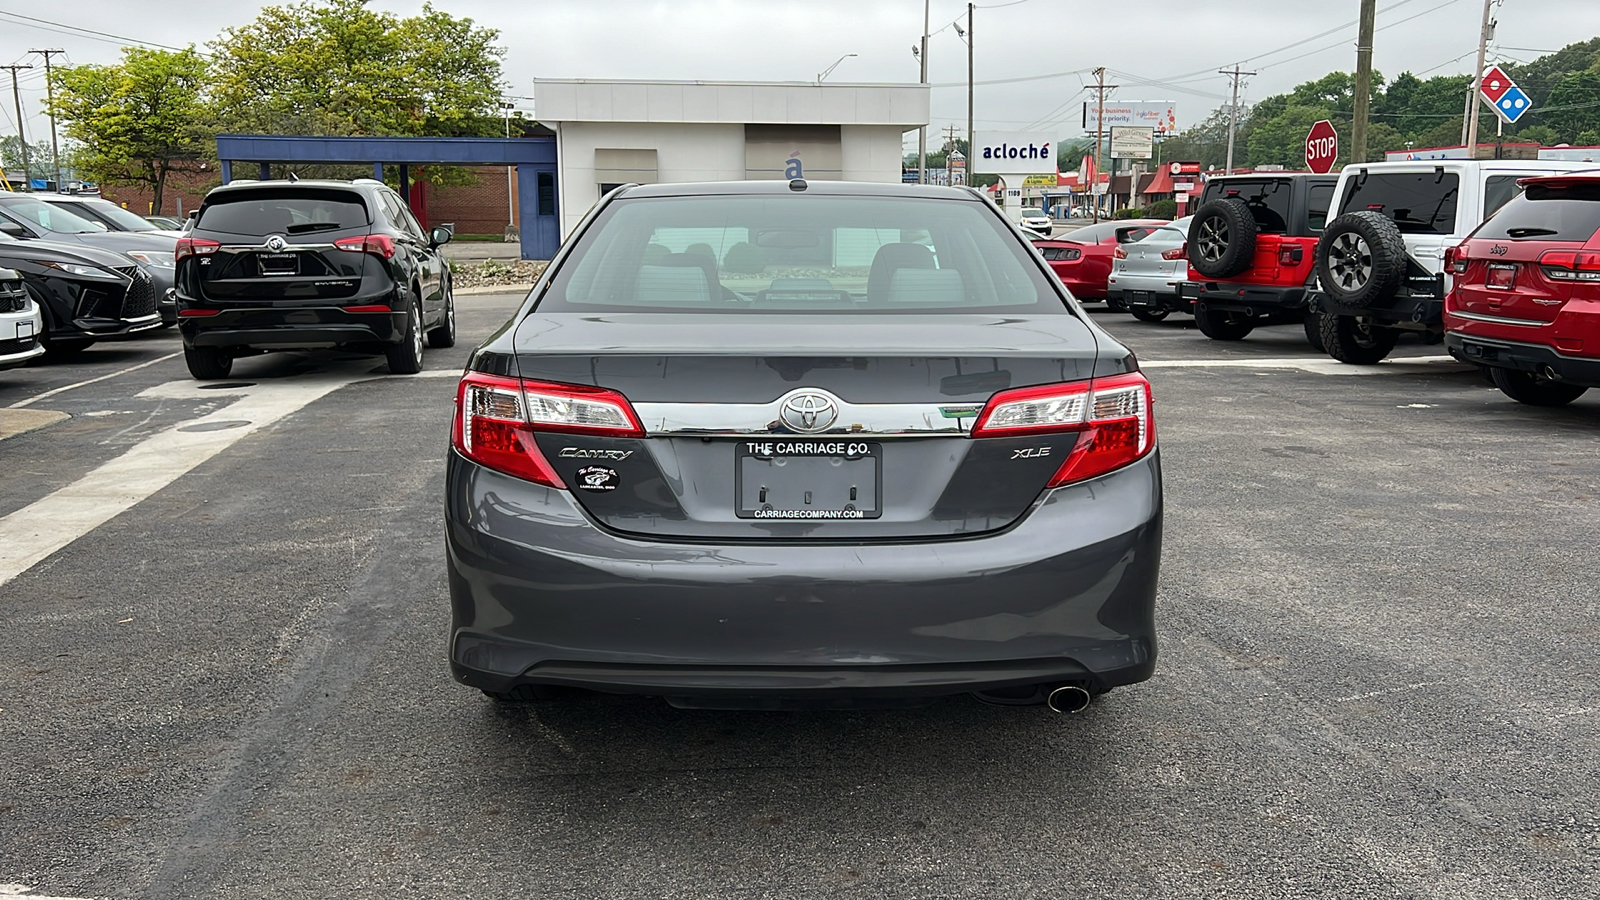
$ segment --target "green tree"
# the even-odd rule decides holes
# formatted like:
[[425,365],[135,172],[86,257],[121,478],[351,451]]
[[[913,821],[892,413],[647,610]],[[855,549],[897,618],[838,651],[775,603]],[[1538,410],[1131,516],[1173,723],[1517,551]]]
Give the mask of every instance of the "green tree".
[[1571,72],[1561,79],[1549,95],[1541,120],[1553,127],[1563,140],[1574,141],[1579,133],[1588,130],[1600,129],[1600,73],[1589,71]]
[[220,124],[225,130],[250,133],[352,135],[494,135],[502,131],[497,106],[502,93],[501,59],[505,50],[495,45],[499,33],[424,5],[420,15],[407,18],[368,8],[367,0],[313,0],[284,6],[266,6],[251,24],[225,30],[213,44],[214,97]]
[[[55,178],[55,173],[52,166],[52,148],[48,139],[28,143],[28,174],[30,178]],[[0,167],[6,171],[20,173],[23,166],[22,143],[16,135],[7,135],[0,138]]]
[[104,184],[133,184],[147,186],[153,194],[153,209],[161,210],[166,180],[175,167],[184,161],[203,158],[212,151],[207,126],[209,115],[204,99],[208,63],[192,48],[179,52],[131,47],[124,49],[121,63],[114,65],[86,65],[58,68],[53,72],[54,114],[63,124],[66,135],[80,144],[73,156],[73,165],[86,177]]

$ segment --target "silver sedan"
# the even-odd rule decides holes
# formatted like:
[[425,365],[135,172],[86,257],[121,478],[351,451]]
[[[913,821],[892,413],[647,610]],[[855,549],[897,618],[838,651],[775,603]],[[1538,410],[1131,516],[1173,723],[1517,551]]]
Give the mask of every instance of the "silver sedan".
[[1192,216],[1186,217],[1162,226],[1141,240],[1121,246],[1117,249],[1108,283],[1108,307],[1125,309],[1143,321],[1159,321],[1167,316],[1179,287],[1187,278],[1188,264],[1184,248]]

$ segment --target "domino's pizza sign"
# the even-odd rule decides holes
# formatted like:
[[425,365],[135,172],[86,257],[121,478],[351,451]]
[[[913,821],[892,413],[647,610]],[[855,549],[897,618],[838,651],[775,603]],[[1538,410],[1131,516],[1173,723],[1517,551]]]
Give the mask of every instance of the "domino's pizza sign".
[[1531,100],[1497,64],[1485,70],[1479,84],[1479,93],[1502,120],[1509,124],[1514,124],[1533,107]]

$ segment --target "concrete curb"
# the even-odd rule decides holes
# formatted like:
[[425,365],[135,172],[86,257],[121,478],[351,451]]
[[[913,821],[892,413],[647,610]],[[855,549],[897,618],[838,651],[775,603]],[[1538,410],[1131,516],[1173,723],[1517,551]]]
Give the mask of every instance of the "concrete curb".
[[498,294],[525,294],[533,287],[532,283],[509,285],[493,285],[457,288],[453,291],[456,296],[472,296]]

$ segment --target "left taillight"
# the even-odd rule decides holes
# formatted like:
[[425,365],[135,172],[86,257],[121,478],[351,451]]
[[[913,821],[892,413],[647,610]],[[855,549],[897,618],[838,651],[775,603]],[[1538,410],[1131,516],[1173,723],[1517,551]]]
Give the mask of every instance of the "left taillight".
[[175,245],[174,254],[174,264],[189,256],[201,256],[215,254],[221,247],[219,242],[204,239],[186,238],[180,238]]
[[1098,477],[1127,465],[1147,455],[1156,446],[1151,385],[1142,373],[1135,372],[1088,381],[1023,388],[1002,392],[991,398],[970,434],[974,438],[1009,437],[1062,432],[1080,432],[1072,451],[1046,486],[1053,488]]
[[1128,258],[1128,254],[1124,248],[1120,246],[1116,246],[1113,251],[1113,257],[1116,259],[1124,259]]
[[468,371],[459,384],[451,444],[463,456],[483,466],[542,485],[565,489],[565,485],[539,449],[534,436],[541,431],[585,434],[612,437],[644,437],[644,432],[629,402],[619,393],[600,388],[535,381]]

